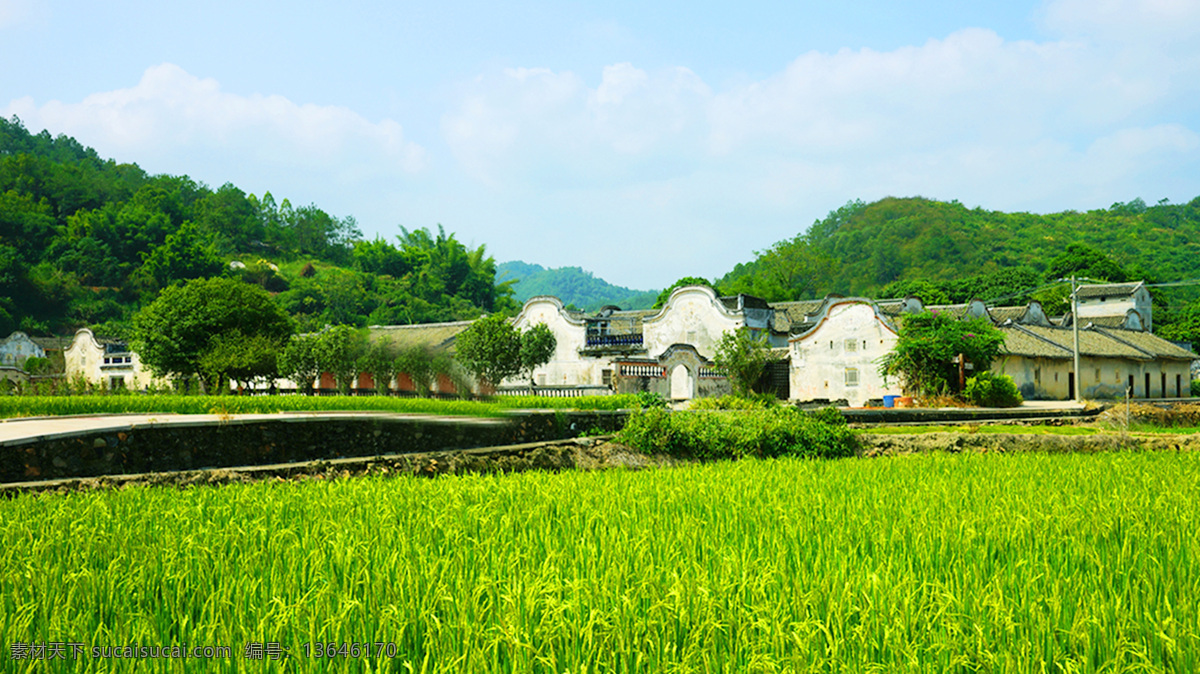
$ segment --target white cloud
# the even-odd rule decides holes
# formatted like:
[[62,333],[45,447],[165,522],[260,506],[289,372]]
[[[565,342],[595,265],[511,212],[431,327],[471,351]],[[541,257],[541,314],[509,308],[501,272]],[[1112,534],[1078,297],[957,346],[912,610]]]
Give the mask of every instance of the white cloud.
[[[1116,41],[1099,31],[1066,31],[1060,40],[1009,42],[990,30],[966,29],[926,43],[887,51],[866,49],[804,54],[773,75],[715,90],[687,68],[647,71],[625,62],[604,67],[594,85],[584,80],[597,74],[526,70],[481,76],[469,84],[442,123],[446,139],[463,165],[494,188],[532,200],[557,200],[554,213],[512,198],[510,219],[525,237],[552,228],[577,250],[556,256],[601,269],[623,263],[622,278],[645,277],[645,261],[630,255],[628,241],[657,242],[682,252],[678,259],[656,257],[654,264],[665,276],[723,273],[752,250],[791,235],[851,198],[922,195],[998,209],[1047,211],[1091,208],[1134,197],[1189,199],[1200,193],[1195,171],[1200,164],[1200,49],[1159,49],[1154,37]],[[1186,36],[1196,2],[1101,0],[1097,16],[1118,26],[1121,12],[1139,10],[1142,24],[1177,20],[1176,36]],[[1047,7],[1064,21],[1083,22],[1084,2],[1065,0]]]
[[625,62],[604,68],[600,85],[590,89],[577,74],[543,69],[508,69],[500,73],[479,77],[467,86],[455,108],[443,116],[442,129],[451,150],[469,172],[490,184],[511,183],[513,169],[525,176],[556,182],[579,180],[606,180],[637,165],[648,153],[657,157],[676,157],[694,152],[693,136],[704,120],[704,100],[711,95],[706,85],[687,68],[673,68],[650,74]]
[[374,124],[344,107],[297,104],[279,95],[242,96],[222,91],[217,80],[197,78],[172,63],[149,68],[135,87],[89,95],[78,103],[51,101],[40,104],[27,97],[11,102],[4,115],[17,114],[31,130],[45,128],[76,137],[105,155],[139,161],[192,152],[223,156],[228,164],[243,162],[353,173],[359,164],[369,164],[389,171],[412,172],[421,170],[426,162],[423,148],[405,139],[400,125],[388,119]]

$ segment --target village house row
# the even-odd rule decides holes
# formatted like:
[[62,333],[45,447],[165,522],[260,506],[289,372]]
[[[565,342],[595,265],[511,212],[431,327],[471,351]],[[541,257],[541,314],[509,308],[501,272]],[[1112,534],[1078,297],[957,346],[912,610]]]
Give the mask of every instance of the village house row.
[[[748,295],[717,297],[709,287],[691,286],[675,289],[662,309],[627,311],[612,306],[593,313],[569,310],[555,296],[530,298],[514,321],[518,330],[545,323],[555,334],[558,346],[551,360],[534,371],[533,378],[503,382],[501,393],[536,391],[544,396],[652,391],[674,400],[725,394],[731,388],[714,364],[715,348],[724,333],[745,328],[755,337],[766,335],[774,357],[763,384],[783,398],[799,402],[824,401],[860,406],[879,402],[886,395],[902,395],[899,381],[879,375],[879,362],[894,346],[905,315],[930,309],[962,318],[986,317],[1004,334],[1004,346],[992,370],[1012,377],[1026,399],[1072,399],[1075,395],[1073,322],[1078,319],[1082,397],[1092,399],[1123,397],[1128,389],[1135,398],[1188,397],[1195,352],[1153,335],[1150,294],[1142,283],[1085,286],[1079,289],[1078,316],[1048,317],[1037,302],[1017,307],[988,307],[979,301],[947,306],[926,306],[916,297],[888,301],[830,295],[822,300],[771,303]],[[153,379],[124,344],[100,339],[84,328],[70,342],[32,339],[17,332],[0,344],[0,372],[12,379],[22,358],[60,348],[67,377],[80,376],[98,385],[144,389]],[[471,324],[467,321],[409,326],[373,326],[370,338],[402,348],[418,344],[453,351],[456,336]],[[395,383],[399,391],[413,391],[412,383],[402,374]],[[365,390],[375,386],[369,374],[362,374],[356,386]],[[333,389],[332,377],[323,374],[317,387]],[[440,392],[452,392],[452,384],[446,378],[437,383]],[[295,382],[276,380],[279,390],[295,389]]]

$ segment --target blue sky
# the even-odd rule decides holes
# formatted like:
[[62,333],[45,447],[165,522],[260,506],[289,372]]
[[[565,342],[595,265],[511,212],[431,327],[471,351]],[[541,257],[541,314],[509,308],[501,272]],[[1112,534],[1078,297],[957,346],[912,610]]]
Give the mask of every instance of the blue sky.
[[664,287],[683,275],[717,277],[776,241],[791,237],[848,200],[919,195],[993,209],[1045,212],[1092,209],[1131,199],[1187,201],[1200,195],[1200,0],[1050,0],[1039,2],[539,2],[231,2],[179,3],[0,0],[0,115],[18,115],[30,130],[69,134],[117,161],[135,162],[151,173],[187,174],[216,188],[224,182],[355,218],[368,236],[442,224],[466,243],[485,244],[497,260],[521,259],[549,266],[579,265],[621,286]]

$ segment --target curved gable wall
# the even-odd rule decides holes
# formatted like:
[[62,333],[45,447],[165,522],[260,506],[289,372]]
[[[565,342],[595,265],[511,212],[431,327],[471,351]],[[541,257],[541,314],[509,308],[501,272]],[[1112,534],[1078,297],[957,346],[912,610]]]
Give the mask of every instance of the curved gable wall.
[[659,314],[643,322],[643,342],[650,358],[656,358],[674,344],[688,344],[694,346],[701,355],[710,360],[714,357],[716,345],[724,333],[738,329],[744,325],[742,316],[725,308],[711,289],[703,286],[685,286],[673,291],[668,301]]

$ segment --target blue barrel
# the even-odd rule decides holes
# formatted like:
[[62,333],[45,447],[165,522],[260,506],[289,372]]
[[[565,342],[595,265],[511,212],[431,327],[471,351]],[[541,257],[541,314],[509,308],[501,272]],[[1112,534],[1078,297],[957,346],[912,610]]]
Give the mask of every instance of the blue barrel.
[[884,395],[883,398],[885,408],[895,408],[895,401],[898,396],[894,395]]

